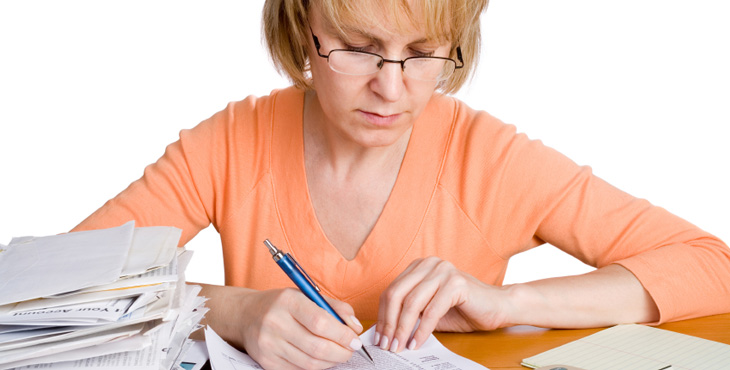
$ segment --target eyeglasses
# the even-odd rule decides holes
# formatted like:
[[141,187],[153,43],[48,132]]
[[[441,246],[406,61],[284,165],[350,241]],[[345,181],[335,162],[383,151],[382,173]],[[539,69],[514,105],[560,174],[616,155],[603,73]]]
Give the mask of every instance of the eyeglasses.
[[456,70],[464,67],[460,46],[456,48],[457,58],[461,64],[459,65],[451,58],[427,56],[421,56],[409,57],[403,60],[394,60],[386,59],[378,54],[368,52],[343,49],[333,49],[326,56],[320,52],[321,46],[317,37],[310,30],[318,55],[323,58],[327,59],[329,67],[336,72],[348,75],[361,76],[373,74],[379,71],[385,63],[399,63],[404,74],[410,78],[423,81],[442,81],[451,77]]

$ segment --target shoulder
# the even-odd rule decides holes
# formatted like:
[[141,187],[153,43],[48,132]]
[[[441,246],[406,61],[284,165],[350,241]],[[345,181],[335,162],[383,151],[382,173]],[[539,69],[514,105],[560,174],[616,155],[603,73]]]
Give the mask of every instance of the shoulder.
[[484,111],[473,109],[463,102],[451,97],[443,97],[453,101],[453,116],[448,147],[444,159],[444,170],[440,179],[441,184],[455,192],[463,193],[465,197],[469,194],[483,194],[486,189],[501,189],[498,193],[502,191],[517,194],[532,192],[537,188],[548,189],[548,183],[568,181],[582,171],[574,162],[555,150],[543,144],[542,141],[529,138],[527,134],[518,132],[516,126],[506,123]]
[[441,94],[434,94],[425,113],[431,116],[438,116],[439,126],[440,129],[446,129],[445,123],[450,122],[449,131],[449,135],[453,145],[461,145],[473,140],[484,140],[488,138],[493,149],[495,144],[508,141],[514,139],[517,134],[516,126],[505,123],[484,110],[475,109],[471,107],[464,102],[455,97]]
[[268,95],[262,96],[255,96],[251,95],[242,100],[228,103],[224,109],[216,113],[196,126],[192,131],[226,131],[230,133],[239,130],[263,125],[270,122],[273,117],[275,108],[283,106],[288,106],[299,104],[299,100],[303,100],[303,92],[295,87],[289,87],[289,88],[274,90]]
[[242,100],[228,103],[225,108],[217,112],[191,129],[180,130],[180,138],[184,145],[192,151],[196,147],[203,149],[222,149],[228,147],[250,147],[250,145],[258,145],[266,141],[269,137],[277,108],[302,104],[298,101],[303,100],[303,92],[295,87],[291,87],[273,91],[269,95],[261,96],[249,96]]
[[192,174],[219,179],[236,178],[233,174],[246,174],[246,176],[237,176],[249,180],[261,177],[259,171],[266,171],[267,158],[271,149],[272,128],[277,106],[290,106],[297,103],[297,99],[303,99],[303,93],[298,89],[291,87],[280,90],[275,90],[265,96],[249,96],[242,100],[228,103],[226,107],[190,129],[185,129],[180,132],[180,141],[185,159],[189,164]]
[[[470,163],[478,163],[481,170],[501,163],[507,153],[512,153],[524,150],[530,147],[542,147],[540,140],[530,140],[525,133],[519,133],[514,125],[506,123],[492,115],[486,111],[472,108],[464,102],[452,96],[435,95],[431,103],[435,106],[437,111],[443,112],[444,116],[442,121],[448,118],[450,123],[448,132],[449,142],[445,160],[452,163],[449,167],[463,169]],[[458,163],[457,167],[453,166]]]

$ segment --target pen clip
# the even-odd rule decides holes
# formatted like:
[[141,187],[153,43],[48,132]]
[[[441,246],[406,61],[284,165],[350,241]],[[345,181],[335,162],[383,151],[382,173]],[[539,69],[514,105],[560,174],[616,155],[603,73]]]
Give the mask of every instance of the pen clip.
[[290,253],[286,253],[286,256],[290,258],[294,263],[297,269],[304,274],[307,279],[315,289],[318,293],[320,290],[316,283],[313,280],[296,260]]

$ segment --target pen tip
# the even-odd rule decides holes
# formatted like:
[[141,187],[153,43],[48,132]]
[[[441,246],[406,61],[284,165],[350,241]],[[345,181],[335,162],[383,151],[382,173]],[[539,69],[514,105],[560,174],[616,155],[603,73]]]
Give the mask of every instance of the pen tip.
[[374,364],[374,361],[372,357],[366,349],[364,345],[359,352],[360,354],[372,363]]

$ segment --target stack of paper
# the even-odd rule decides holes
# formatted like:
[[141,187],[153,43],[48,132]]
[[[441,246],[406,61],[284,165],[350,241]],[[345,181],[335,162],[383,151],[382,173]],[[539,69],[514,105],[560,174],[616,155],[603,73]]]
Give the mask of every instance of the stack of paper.
[[204,297],[198,297],[201,287],[185,284],[184,270],[193,252],[176,247],[182,230],[170,227],[134,228],[134,221],[116,228],[81,232],[45,237],[14,238],[7,247],[0,244],[0,369],[20,368],[41,363],[43,368],[63,369],[78,368],[170,369],[178,367],[176,358],[190,346],[189,334],[199,328],[199,323],[206,311]]

